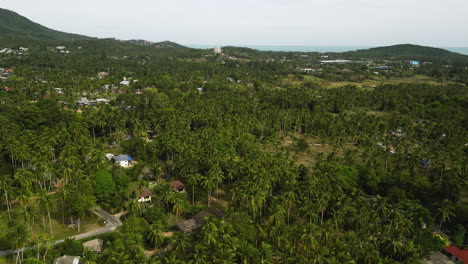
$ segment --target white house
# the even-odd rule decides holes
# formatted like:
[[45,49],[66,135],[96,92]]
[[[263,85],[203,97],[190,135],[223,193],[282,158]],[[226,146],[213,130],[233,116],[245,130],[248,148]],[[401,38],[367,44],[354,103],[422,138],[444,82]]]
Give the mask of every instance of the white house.
[[64,46],[57,46],[56,49],[61,50],[63,50],[67,48]]
[[123,85],[129,86],[130,82],[131,81],[125,80],[122,81],[118,84]]
[[138,197],[138,202],[141,203],[151,202],[153,193],[152,192],[149,188],[145,187],[144,187],[140,189]]
[[116,163],[122,167],[128,167],[130,166],[133,159],[131,156],[127,155],[116,155],[118,156],[114,156],[113,158],[115,162]]

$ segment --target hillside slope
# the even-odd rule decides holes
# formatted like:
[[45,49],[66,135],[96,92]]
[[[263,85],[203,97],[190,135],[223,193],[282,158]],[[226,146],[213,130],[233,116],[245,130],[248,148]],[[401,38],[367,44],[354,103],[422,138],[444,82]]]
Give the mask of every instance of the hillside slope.
[[80,39],[89,39],[89,37],[75,34],[66,33],[50,29],[32,21],[27,18],[20,15],[12,11],[0,8],[0,38],[12,38],[26,40],[34,40],[57,41],[68,41]]
[[401,44],[399,45],[387,46],[355,51],[340,53],[347,58],[369,58],[392,59],[409,60],[428,61],[436,63],[445,63],[450,64],[459,63],[468,64],[468,56],[461,54],[438,48],[429,47],[410,44]]

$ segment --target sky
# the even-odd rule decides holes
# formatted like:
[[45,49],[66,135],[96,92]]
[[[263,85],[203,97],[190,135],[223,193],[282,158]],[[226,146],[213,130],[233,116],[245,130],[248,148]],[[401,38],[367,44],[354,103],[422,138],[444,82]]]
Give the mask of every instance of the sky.
[[0,7],[12,10],[44,26],[61,31],[103,38],[110,37],[121,39],[143,39],[157,42],[167,40],[183,44],[228,45],[301,45],[324,46],[378,46],[408,43],[423,45],[445,47],[468,47],[468,0],[271,0],[87,0],[0,0]]

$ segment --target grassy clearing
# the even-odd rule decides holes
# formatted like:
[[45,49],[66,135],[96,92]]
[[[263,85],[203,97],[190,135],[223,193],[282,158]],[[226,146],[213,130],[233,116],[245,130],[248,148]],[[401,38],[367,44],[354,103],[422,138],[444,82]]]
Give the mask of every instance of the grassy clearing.
[[308,81],[314,82],[321,86],[325,88],[335,88],[342,87],[348,85],[354,85],[359,88],[366,89],[371,89],[377,86],[387,84],[413,83],[417,84],[426,83],[433,85],[444,85],[448,82],[440,82],[435,79],[434,78],[422,75],[416,75],[411,77],[397,78],[389,78],[389,79],[377,76],[372,79],[368,79],[361,82],[341,81],[329,81],[325,79],[313,76],[307,75],[303,75],[305,81],[295,81],[289,78],[285,79],[291,84],[295,86],[300,86],[303,82]]
[[[326,156],[333,152],[339,157],[344,157],[345,150],[352,149],[356,149],[355,145],[349,144],[345,144],[344,146],[340,147],[333,146],[329,144],[321,144],[319,140],[315,138],[308,135],[300,134],[294,134],[296,135],[284,137],[282,146],[292,152],[296,152],[296,162],[303,165],[308,166],[314,165],[319,154],[322,153]],[[306,151],[298,152],[295,151],[294,142],[294,138],[298,138],[303,139],[308,143],[308,147]]]
[[[57,240],[76,235],[97,229],[103,226],[103,221],[93,214],[90,215],[85,218],[84,222],[82,222],[80,228],[80,232],[78,232],[76,228],[65,227],[62,223],[62,217],[60,211],[55,211],[51,213],[52,217],[52,224],[53,236],[51,236],[52,240]],[[8,226],[7,222],[8,216],[6,212],[2,212],[0,215],[0,250],[7,250],[12,248],[7,238]],[[40,215],[32,226],[33,234],[32,232],[31,236],[33,240],[42,235],[50,237],[49,221],[46,215],[45,217],[45,227],[43,224],[42,216]],[[22,223],[21,219],[17,220]],[[24,223],[26,227],[28,223]]]

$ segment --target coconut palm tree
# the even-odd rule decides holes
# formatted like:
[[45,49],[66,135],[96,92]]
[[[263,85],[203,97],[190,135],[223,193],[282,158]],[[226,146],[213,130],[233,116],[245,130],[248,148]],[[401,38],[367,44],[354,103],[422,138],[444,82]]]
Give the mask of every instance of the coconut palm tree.
[[151,225],[150,224],[149,230],[147,234],[147,239],[149,239],[154,246],[155,249],[158,249],[164,242],[164,237],[162,234],[162,227],[161,223],[157,222],[156,222]]
[[46,211],[48,216],[49,222],[49,226],[50,234],[53,235],[53,231],[52,227],[51,216],[50,210],[53,205],[53,201],[51,197],[51,195],[49,195],[45,189],[44,189],[40,191],[39,196],[39,205],[41,209],[41,210]]

